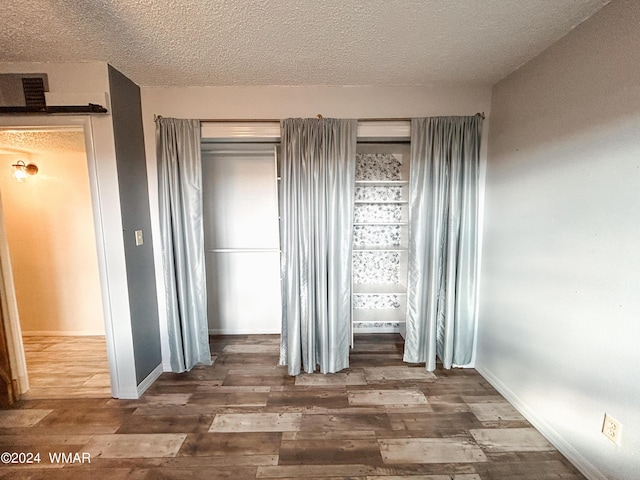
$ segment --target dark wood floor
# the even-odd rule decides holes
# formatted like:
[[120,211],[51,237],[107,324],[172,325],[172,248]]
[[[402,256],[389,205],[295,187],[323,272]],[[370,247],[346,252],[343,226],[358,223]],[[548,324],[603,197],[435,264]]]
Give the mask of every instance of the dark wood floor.
[[[213,337],[211,341],[215,364],[210,367],[198,367],[184,375],[165,373],[139,401],[104,398],[24,398],[16,409],[0,411],[0,452],[40,452],[41,463],[29,465],[0,465],[0,477],[22,480],[49,479],[274,479],[332,479],[391,480],[399,478],[438,480],[575,480],[585,478],[524,419],[474,370],[439,370],[430,375],[422,367],[405,365],[401,360],[402,338],[396,335],[362,335],[357,338],[349,370],[333,375],[302,375],[296,378],[288,377],[284,368],[277,366],[278,338],[274,336]],[[75,464],[52,464],[48,454],[57,452],[78,453]]]

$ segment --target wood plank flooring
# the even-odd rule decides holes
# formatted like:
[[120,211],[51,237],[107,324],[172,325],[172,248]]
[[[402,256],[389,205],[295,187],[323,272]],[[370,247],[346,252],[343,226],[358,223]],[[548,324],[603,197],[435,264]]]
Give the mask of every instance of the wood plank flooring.
[[[349,370],[333,375],[301,375],[295,378],[287,376],[285,367],[278,367],[278,336],[245,336],[211,337],[214,366],[198,367],[183,375],[164,373],[140,400],[101,398],[26,398],[15,409],[0,411],[0,451],[41,453],[40,465],[0,465],[0,478],[27,480],[52,479],[258,479],[451,480],[576,480],[585,478],[473,369],[438,370],[433,374],[402,362],[402,339],[399,335],[357,335]],[[89,454],[91,463],[57,464],[48,460],[51,452]]]
[[49,336],[24,336],[23,342],[29,378],[30,389],[24,398],[85,398],[110,396],[111,392],[105,336],[67,336],[63,337]]

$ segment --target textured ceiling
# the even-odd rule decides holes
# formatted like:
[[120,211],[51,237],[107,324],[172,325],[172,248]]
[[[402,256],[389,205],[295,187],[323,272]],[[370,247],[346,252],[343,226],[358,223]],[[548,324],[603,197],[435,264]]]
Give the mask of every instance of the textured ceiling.
[[58,130],[14,131],[0,131],[0,154],[29,154],[46,153],[85,152],[84,135],[82,131]]
[[604,5],[606,0],[94,0],[2,0],[0,11],[0,61],[107,61],[141,86],[238,85],[394,85],[459,84],[493,84],[536,55]]

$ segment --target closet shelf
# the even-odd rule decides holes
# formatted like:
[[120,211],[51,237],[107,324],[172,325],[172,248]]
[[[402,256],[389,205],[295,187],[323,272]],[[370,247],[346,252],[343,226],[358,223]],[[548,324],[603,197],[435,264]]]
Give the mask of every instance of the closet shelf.
[[355,180],[355,184],[359,186],[399,186],[408,185],[410,182],[403,180]]
[[406,319],[406,314],[404,310],[399,308],[394,309],[387,308],[383,309],[353,309],[353,323],[357,323],[361,324],[366,323],[405,323]]
[[400,283],[396,284],[353,284],[353,295],[406,295],[406,285]]
[[408,222],[358,222],[354,222],[353,225],[356,226],[366,226],[371,225],[376,226],[374,225],[389,226],[396,226],[408,225]]
[[379,200],[375,201],[365,200],[355,200],[355,204],[359,205],[360,204],[374,204],[378,205],[381,204],[400,204],[400,205],[410,203],[406,200]]
[[383,252],[387,251],[398,252],[404,252],[408,251],[407,246],[399,245],[401,246],[381,246],[359,245],[353,245],[353,251],[364,252]]

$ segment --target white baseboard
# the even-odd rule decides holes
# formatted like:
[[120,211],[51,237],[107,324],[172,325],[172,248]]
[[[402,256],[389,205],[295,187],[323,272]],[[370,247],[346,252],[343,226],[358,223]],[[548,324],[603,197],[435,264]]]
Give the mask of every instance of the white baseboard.
[[159,364],[137,387],[138,398],[140,398],[145,391],[158,379],[163,372],[163,364]]
[[549,425],[545,420],[536,414],[534,410],[525,403],[491,372],[481,367],[475,366],[476,370],[503,396],[554,446],[586,477],[590,480],[608,480],[606,476],[599,471],[592,463],[581,454]]
[[267,331],[259,330],[245,330],[213,329],[209,329],[209,335],[249,335],[253,334],[258,335],[280,335],[280,330],[275,331],[271,330],[265,330]]
[[140,395],[138,393],[137,389],[138,388],[134,389],[130,388],[132,389],[126,389],[120,390],[116,393],[114,398],[125,400],[135,400],[140,398]]
[[22,330],[22,335],[25,336],[100,336],[104,337],[105,335],[104,329],[103,331],[26,331]]
[[135,389],[130,389],[123,391],[118,392],[118,399],[139,399],[142,395],[158,378],[163,372],[163,365],[159,364]]

